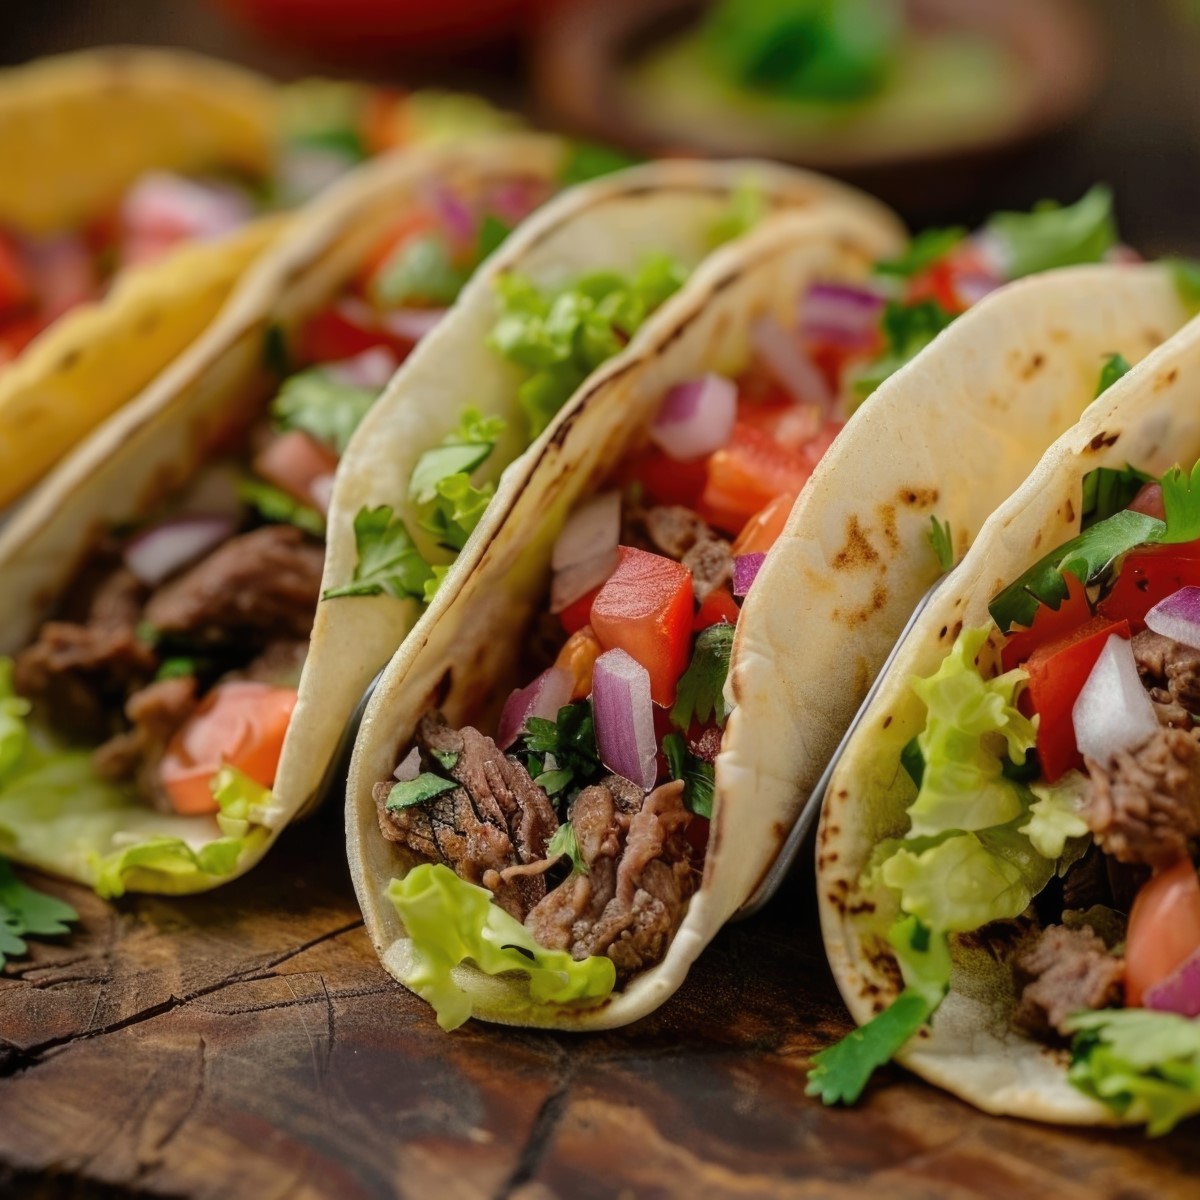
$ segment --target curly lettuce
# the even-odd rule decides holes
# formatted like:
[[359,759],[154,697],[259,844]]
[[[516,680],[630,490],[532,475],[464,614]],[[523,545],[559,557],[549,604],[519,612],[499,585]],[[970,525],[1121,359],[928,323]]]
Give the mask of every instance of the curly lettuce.
[[591,1005],[609,996],[615,985],[615,966],[609,958],[593,956],[578,962],[565,952],[547,950],[537,943],[524,926],[492,902],[491,893],[464,881],[445,865],[424,863],[388,885],[387,894],[404,924],[415,951],[416,965],[405,982],[435,1009],[439,1026],[448,1031],[459,1027],[473,1014],[470,994],[453,978],[454,969],[468,960],[489,976],[518,971],[527,977],[530,998],[538,1004]]

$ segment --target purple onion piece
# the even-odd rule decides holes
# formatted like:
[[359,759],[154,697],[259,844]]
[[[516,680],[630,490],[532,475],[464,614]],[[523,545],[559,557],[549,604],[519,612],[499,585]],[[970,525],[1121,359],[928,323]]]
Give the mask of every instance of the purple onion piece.
[[205,555],[230,537],[236,529],[236,522],[229,517],[197,515],[170,519],[134,535],[125,545],[123,555],[125,565],[144,584],[153,587]]
[[650,430],[650,438],[670,457],[679,461],[689,461],[704,457],[723,447],[729,441],[737,414],[737,386],[727,378],[711,373],[700,378],[677,385],[669,390],[663,400]]
[[647,793],[654,787],[657,776],[657,750],[649,674],[643,666],[622,649],[612,649],[600,655],[594,664],[592,701],[597,745],[601,760],[608,769],[639,785]]
[[572,673],[562,668],[550,667],[525,688],[514,690],[505,702],[498,725],[496,743],[502,749],[507,750],[525,730],[527,721],[532,717],[554,720],[560,708],[569,703],[573,686]]
[[757,552],[736,557],[733,566],[733,594],[738,597],[746,597],[766,558],[766,552]]
[[834,404],[834,397],[825,378],[805,352],[797,335],[786,329],[771,315],[758,318],[752,326],[751,337],[753,345],[772,375],[798,404],[816,404],[827,414]]
[[1195,649],[1200,649],[1200,587],[1185,586],[1151,608],[1145,618],[1146,626],[1154,632]]
[[1173,1012],[1191,1018],[1200,1017],[1200,949],[1197,949],[1163,980],[1146,990],[1144,997],[1144,1006],[1148,1009]]

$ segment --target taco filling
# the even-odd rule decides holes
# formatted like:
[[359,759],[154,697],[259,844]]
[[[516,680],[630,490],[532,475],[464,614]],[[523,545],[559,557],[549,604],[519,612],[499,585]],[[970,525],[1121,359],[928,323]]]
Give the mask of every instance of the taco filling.
[[1188,474],[1177,467],[1159,481],[1132,467],[1095,469],[1084,479],[1081,534],[1048,554],[992,599],[989,627],[963,630],[936,674],[911,683],[926,709],[924,727],[901,757],[912,787],[908,833],[879,845],[866,874],[892,892],[898,910],[887,935],[907,985],[889,1009],[837,1046],[818,1055],[809,1088],[829,1100],[857,1098],[873,1068],[890,1058],[933,1016],[950,985],[951,951],[958,939],[999,931],[1010,940],[1014,1027],[1022,1034],[1071,1050],[1070,1081],[1082,1091],[1159,1134],[1200,1107],[1200,705],[1200,463]]
[[[137,179],[109,210],[96,216],[86,228],[37,238],[14,229],[0,229],[0,367],[16,358],[29,342],[72,307],[101,298],[124,268],[155,262],[183,243],[210,241],[229,235],[263,212],[300,205],[357,164],[395,147],[440,136],[454,127],[463,132],[497,126],[502,119],[482,102],[466,97],[419,93],[407,96],[392,91],[312,81],[284,89],[277,150],[268,179],[230,172],[193,177],[152,170]],[[453,198],[446,198],[447,214],[453,221]]]

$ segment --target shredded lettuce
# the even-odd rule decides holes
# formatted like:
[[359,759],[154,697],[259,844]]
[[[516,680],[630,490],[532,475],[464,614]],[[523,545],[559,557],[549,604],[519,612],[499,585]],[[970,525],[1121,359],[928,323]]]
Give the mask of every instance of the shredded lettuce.
[[379,307],[390,308],[411,305],[440,307],[451,305],[469,277],[470,271],[452,260],[444,238],[440,233],[432,233],[402,242],[371,280],[371,298]]
[[1068,1019],[1075,1035],[1068,1077],[1073,1085],[1131,1120],[1145,1122],[1151,1137],[1167,1133],[1183,1118],[1200,1112],[1200,1021],[1165,1012],[1134,1008],[1083,1012]]
[[1006,262],[1006,274],[1009,279],[1076,264],[1099,262],[1117,242],[1117,233],[1112,209],[1112,192],[1107,186],[1095,185],[1075,204],[1064,207],[1053,201],[1042,202],[1030,212],[1002,212],[993,216],[986,226],[986,232],[1002,249]]
[[725,211],[714,223],[709,234],[711,246],[716,247],[741,237],[759,224],[765,215],[768,207],[766,195],[760,182],[749,174],[735,185]]
[[1038,853],[1049,859],[1056,860],[1063,855],[1068,841],[1089,834],[1088,826],[1081,813],[1084,778],[1078,771],[1070,771],[1053,784],[1032,784],[1030,790],[1036,798],[1030,806],[1028,822],[1020,827],[1019,832],[1026,835]]
[[299,372],[285,380],[271,405],[271,416],[280,428],[286,430],[302,430],[340,455],[344,452],[354,432],[380,394],[379,389],[362,387],[331,377],[327,371],[319,367]]
[[935,835],[951,830],[979,830],[1008,823],[1024,811],[1019,787],[1004,776],[1000,747],[1005,748],[1011,761],[1020,764],[1036,742],[1036,725],[1015,707],[1015,694],[1028,675],[1019,669],[987,681],[982,678],[975,661],[987,637],[987,629],[964,630],[933,676],[912,681],[913,690],[927,707],[926,725],[917,740],[925,764],[918,796],[909,809],[913,836]]
[[30,703],[15,693],[13,682],[14,662],[10,659],[3,657],[0,661],[0,784],[17,764],[25,752],[28,742],[26,719],[30,711]]
[[472,1014],[471,996],[453,977],[454,968],[467,961],[491,976],[517,971],[527,977],[530,998],[538,1004],[589,1005],[610,995],[616,983],[615,968],[610,958],[594,956],[576,962],[567,952],[546,950],[535,941],[525,927],[492,902],[491,893],[462,880],[445,865],[424,863],[388,885],[387,891],[413,943],[417,963],[405,982],[435,1008],[439,1025],[447,1031],[461,1026]]

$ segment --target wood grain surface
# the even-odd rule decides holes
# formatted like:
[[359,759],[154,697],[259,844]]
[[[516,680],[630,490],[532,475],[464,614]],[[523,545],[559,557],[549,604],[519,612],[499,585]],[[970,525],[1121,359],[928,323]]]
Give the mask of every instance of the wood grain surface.
[[803,1094],[809,1055],[844,1033],[848,1021],[823,962],[815,931],[795,916],[808,906],[799,881],[758,918],[728,929],[702,959],[682,991],[655,1016],[628,1030],[582,1038],[470,1024],[454,1034],[441,1033],[428,1008],[384,974],[363,932],[343,860],[340,814],[331,809],[287,833],[262,867],[221,892],[188,900],[142,897],[107,905],[80,888],[45,883],[80,909],[82,928],[60,944],[41,944],[0,978],[0,1196],[180,1195],[217,1198],[314,1197],[668,1197],[996,1197],[1042,1196],[1065,1200],[1195,1197],[1200,1186],[1200,1147],[1195,1123],[1152,1143],[1133,1133],[1073,1131],[986,1117],[896,1071],[886,1072],[856,1111],[830,1110]]

